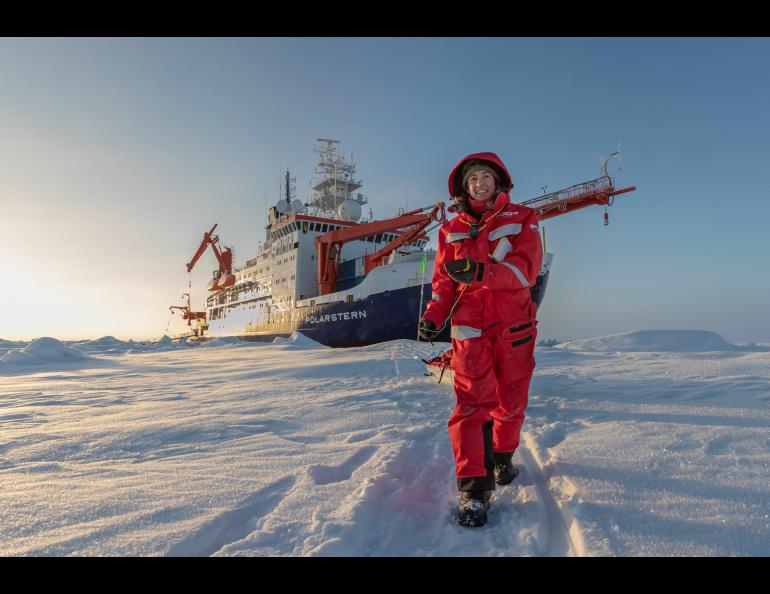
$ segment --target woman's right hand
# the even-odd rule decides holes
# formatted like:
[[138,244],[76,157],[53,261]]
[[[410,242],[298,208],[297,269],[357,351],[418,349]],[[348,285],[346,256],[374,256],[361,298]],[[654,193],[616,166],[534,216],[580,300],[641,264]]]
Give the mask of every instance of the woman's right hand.
[[418,330],[420,338],[425,341],[431,341],[438,333],[435,325],[432,321],[428,320],[422,319],[419,324],[419,330]]

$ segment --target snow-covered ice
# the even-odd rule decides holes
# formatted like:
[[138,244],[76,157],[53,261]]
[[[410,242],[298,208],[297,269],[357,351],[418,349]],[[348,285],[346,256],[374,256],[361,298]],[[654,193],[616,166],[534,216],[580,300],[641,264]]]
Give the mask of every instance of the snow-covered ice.
[[616,334],[602,337],[570,341],[557,345],[557,347],[572,350],[603,352],[621,351],[628,352],[700,352],[723,351],[751,351],[764,352],[770,349],[755,344],[747,345],[734,345],[727,342],[718,334],[713,332],[700,330],[645,330]]
[[0,555],[468,555],[491,556],[585,555],[770,555],[770,355],[764,347],[743,348],[701,331],[642,331],[539,349],[522,444],[514,459],[523,471],[513,484],[495,491],[487,527],[472,529],[456,526],[453,461],[446,425],[454,400],[448,374],[439,385],[420,362],[443,347],[403,340],[351,349],[329,349],[298,334],[271,344],[229,341],[140,343],[107,337],[93,341],[62,342],[47,338],[27,343],[0,341]]
[[80,362],[91,358],[78,348],[73,346],[69,346],[56,339],[48,337],[42,337],[34,340],[22,347],[8,349],[0,358],[0,364],[8,367],[20,365],[44,366],[59,363]]

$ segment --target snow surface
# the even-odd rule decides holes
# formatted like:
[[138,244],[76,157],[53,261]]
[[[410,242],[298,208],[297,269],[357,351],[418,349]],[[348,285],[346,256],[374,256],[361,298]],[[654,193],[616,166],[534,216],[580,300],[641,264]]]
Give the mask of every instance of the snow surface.
[[442,351],[408,339],[353,349],[329,349],[298,335],[269,344],[220,340],[202,344],[121,342],[113,337],[67,344],[51,339],[5,345],[0,381],[0,555],[244,555],[413,555],[417,556],[664,555],[770,555],[770,353],[729,348],[702,352],[705,338],[697,332],[668,337],[646,331],[584,341],[584,347],[539,348],[522,443],[513,460],[523,470],[513,484],[495,491],[487,527],[475,529],[456,526],[453,458],[445,425],[454,403],[449,377],[426,376],[421,360]]

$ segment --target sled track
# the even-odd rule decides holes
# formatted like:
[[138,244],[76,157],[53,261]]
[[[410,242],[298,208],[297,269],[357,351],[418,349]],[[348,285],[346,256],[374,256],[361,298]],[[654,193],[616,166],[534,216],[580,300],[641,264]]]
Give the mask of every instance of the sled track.
[[523,441],[518,451],[530,476],[534,482],[540,496],[540,501],[543,507],[543,516],[547,526],[542,527],[543,540],[548,543],[544,547],[544,556],[554,557],[573,556],[585,556],[585,548],[581,532],[578,524],[569,510],[562,506],[549,485],[553,471],[553,467],[546,467],[541,459],[534,441],[527,432],[522,432]]

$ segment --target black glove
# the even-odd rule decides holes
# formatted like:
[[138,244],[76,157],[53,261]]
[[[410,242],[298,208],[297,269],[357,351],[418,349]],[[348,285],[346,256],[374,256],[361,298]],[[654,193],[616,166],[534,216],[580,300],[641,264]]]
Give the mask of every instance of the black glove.
[[448,262],[444,265],[447,273],[452,279],[459,283],[469,285],[475,280],[480,281],[484,273],[484,264],[474,261],[469,256],[461,259]]
[[419,335],[422,340],[431,342],[438,333],[435,324],[431,321],[422,319],[419,324]]

